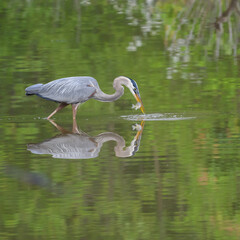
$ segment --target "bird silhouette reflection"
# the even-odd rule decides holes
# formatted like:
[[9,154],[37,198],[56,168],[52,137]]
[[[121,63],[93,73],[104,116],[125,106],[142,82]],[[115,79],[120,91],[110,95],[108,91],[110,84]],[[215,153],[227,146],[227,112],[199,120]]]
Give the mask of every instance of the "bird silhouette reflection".
[[28,144],[26,149],[35,154],[50,154],[53,158],[76,159],[87,159],[99,157],[98,156],[104,143],[110,141],[115,141],[116,143],[114,150],[116,156],[124,158],[132,156],[138,151],[143,130],[144,126],[144,121],[139,124],[133,125],[133,129],[137,131],[137,132],[133,139],[127,148],[123,137],[115,133],[111,132],[105,132],[93,137],[82,131],[78,129],[76,121],[73,121],[73,127],[72,132],[69,132],[51,120],[48,120],[62,133],[54,137],[46,140],[42,142],[33,144]]

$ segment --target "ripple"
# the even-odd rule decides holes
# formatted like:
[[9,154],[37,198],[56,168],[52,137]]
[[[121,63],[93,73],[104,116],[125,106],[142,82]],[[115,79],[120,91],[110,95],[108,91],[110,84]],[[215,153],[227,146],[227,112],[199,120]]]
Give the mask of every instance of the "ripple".
[[152,113],[154,114],[150,114],[134,115],[125,115],[121,116],[123,119],[133,121],[170,121],[185,120],[189,120],[197,118],[192,116],[189,117],[182,114],[170,113]]

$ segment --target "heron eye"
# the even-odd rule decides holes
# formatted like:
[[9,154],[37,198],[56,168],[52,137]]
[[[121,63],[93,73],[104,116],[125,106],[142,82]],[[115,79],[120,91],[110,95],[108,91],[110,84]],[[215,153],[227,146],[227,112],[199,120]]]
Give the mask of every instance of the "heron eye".
[[134,86],[133,90],[136,91],[137,90]]

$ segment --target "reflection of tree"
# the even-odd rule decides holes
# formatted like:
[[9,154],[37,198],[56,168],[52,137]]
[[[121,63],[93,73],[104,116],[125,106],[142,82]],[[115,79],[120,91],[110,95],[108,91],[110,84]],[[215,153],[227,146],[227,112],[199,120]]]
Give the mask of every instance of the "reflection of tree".
[[159,9],[156,6],[157,0],[134,0],[128,1],[112,0],[111,2],[116,10],[118,14],[124,14],[128,21],[128,25],[133,26],[140,27],[141,33],[136,34],[132,36],[132,39],[127,47],[127,51],[137,51],[138,48],[142,46],[143,37],[150,35],[155,35],[159,32],[161,23],[161,17]]
[[[158,34],[161,26],[165,26],[165,43],[169,43],[168,46],[169,51],[175,61],[179,59],[186,61],[190,60],[189,48],[191,43],[204,44],[205,48],[207,47],[215,49],[215,56],[218,57],[221,49],[229,50],[229,47],[236,56],[237,50],[240,22],[240,9],[238,0],[224,1],[207,1],[189,0],[181,2],[173,1],[171,3],[161,0],[138,0],[130,1],[112,0],[111,3],[119,14],[123,14],[126,16],[129,25],[141,27],[141,34],[134,35],[127,48],[128,51],[135,51],[144,44],[142,42],[144,36]],[[179,57],[179,51],[183,57]],[[177,10],[182,7],[181,11]],[[221,25],[226,22],[225,26]],[[223,35],[219,33],[226,33]]]
[[[215,55],[217,58],[220,54],[220,50],[224,50],[232,53],[236,56],[237,52],[237,48],[239,40],[240,15],[239,12],[239,3],[235,0],[231,1],[223,13],[222,10],[222,1],[203,1],[191,0],[177,15],[173,24],[168,24],[166,21],[167,29],[165,38],[168,45],[168,49],[175,62],[184,61],[189,62],[191,58],[189,47],[192,43],[203,44],[202,54],[208,55],[208,49],[211,53],[215,48]],[[221,26],[225,22],[229,23],[223,26]]]
[[215,26],[217,30],[223,29],[222,28],[222,23],[229,21],[229,18],[234,11],[236,11],[240,16],[240,10],[238,8],[238,1],[236,0],[231,0],[231,1],[228,7],[221,15],[221,16],[216,19]]

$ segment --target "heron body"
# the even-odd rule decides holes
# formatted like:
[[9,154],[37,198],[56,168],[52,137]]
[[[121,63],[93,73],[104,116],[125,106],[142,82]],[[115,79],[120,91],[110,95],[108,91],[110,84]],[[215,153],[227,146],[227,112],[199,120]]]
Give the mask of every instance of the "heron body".
[[116,91],[114,94],[110,95],[103,92],[101,90],[96,79],[86,76],[81,76],[77,77],[71,77],[58,79],[45,84],[37,84],[30,86],[25,89],[27,95],[36,95],[45,99],[53,101],[60,103],[56,110],[48,116],[48,120],[57,112],[66,106],[70,104],[72,105],[73,113],[73,119],[75,119],[77,110],[79,104],[83,103],[90,99],[95,99],[99,101],[106,102],[111,102],[116,100],[120,98],[124,93],[124,89],[123,85],[129,88],[129,89],[136,99],[141,105],[141,110],[144,112],[143,106],[138,88],[138,87],[135,81],[129,78],[121,76],[114,79],[113,86]]

